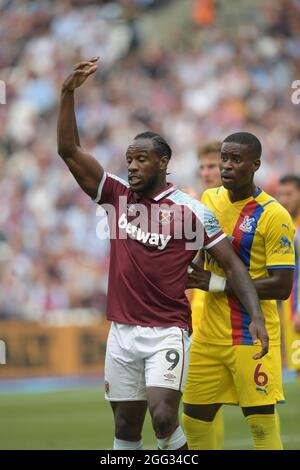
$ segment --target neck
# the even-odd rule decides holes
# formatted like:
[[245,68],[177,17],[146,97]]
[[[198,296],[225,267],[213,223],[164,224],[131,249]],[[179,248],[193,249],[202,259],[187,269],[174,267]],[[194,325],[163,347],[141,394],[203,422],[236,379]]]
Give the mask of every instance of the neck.
[[257,189],[256,186],[252,180],[251,183],[246,186],[232,190],[229,190],[229,195],[231,202],[235,202],[246,199],[254,195]]
[[158,193],[167,188],[167,182],[165,178],[164,179],[156,183],[155,186],[151,187],[151,189],[145,191],[138,194],[144,199],[147,199],[152,198]]

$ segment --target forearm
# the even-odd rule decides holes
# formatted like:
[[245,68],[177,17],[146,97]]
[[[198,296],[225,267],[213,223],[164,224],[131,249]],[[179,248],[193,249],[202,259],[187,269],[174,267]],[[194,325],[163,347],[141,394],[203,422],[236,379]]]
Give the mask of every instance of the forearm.
[[63,158],[73,154],[77,146],[79,146],[79,140],[76,122],[74,100],[74,91],[62,90],[59,110],[57,134],[58,138],[58,152]]
[[256,316],[261,314],[261,310],[258,298],[255,287],[247,271],[242,267],[238,268],[226,270],[225,272],[227,279],[227,284],[231,285],[230,293],[235,295],[243,305],[246,309],[251,319]]
[[75,142],[78,147],[80,147],[80,140],[77,125],[75,111],[75,105],[73,105],[73,129],[75,140]]
[[[277,279],[273,279],[271,276],[267,278],[263,278],[252,280],[254,284],[259,299],[264,300],[285,300],[287,297],[284,289],[283,288],[282,284],[278,283]],[[234,292],[231,282],[230,283],[227,278],[226,287],[225,289],[228,294],[233,294]]]

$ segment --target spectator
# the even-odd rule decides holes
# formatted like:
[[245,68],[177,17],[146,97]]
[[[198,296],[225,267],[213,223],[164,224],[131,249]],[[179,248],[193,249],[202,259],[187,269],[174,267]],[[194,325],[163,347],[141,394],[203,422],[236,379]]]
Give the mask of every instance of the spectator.
[[[274,190],[280,174],[299,172],[300,140],[296,106],[291,103],[291,82],[299,78],[300,28],[300,9],[297,0],[263,1],[259,9],[251,8],[252,20],[245,23],[232,38],[216,23],[211,25],[199,49],[196,25],[175,34],[168,51],[152,43],[143,44],[140,23],[146,10],[155,6],[156,10],[171,3],[145,0],[114,2],[76,1],[48,2],[8,0],[2,4],[0,65],[7,88],[7,105],[0,105],[0,205],[0,316],[9,317],[37,318],[49,313],[54,308],[90,306],[105,304],[108,244],[96,237],[96,227],[99,219],[88,199],[83,196],[53,153],[56,130],[58,90],[70,64],[82,57],[102,54],[101,96],[98,84],[90,80],[85,88],[84,101],[79,97],[77,104],[78,123],[83,145],[113,173],[125,176],[124,143],[147,128],[164,135],[170,141],[176,155],[170,169],[173,181],[182,186],[197,183],[191,179],[195,163],[195,151],[201,140],[219,139],[242,128],[259,136],[265,150],[264,168],[258,175],[266,190]],[[175,47],[184,34],[187,46]]]

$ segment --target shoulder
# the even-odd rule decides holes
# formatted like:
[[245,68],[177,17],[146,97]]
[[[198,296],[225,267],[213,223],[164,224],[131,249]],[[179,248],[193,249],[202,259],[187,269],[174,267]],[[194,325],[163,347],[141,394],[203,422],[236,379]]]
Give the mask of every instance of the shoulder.
[[201,204],[200,201],[199,201],[188,194],[180,190],[176,189],[176,190],[171,193],[171,194],[167,196],[167,200],[168,199],[174,203],[180,205],[189,205],[197,203]]
[[214,204],[219,200],[221,200],[222,197],[224,193],[225,189],[223,186],[218,186],[220,187],[212,188],[208,189],[203,192],[201,199],[202,203],[207,205]]
[[263,215],[265,220],[269,220],[282,219],[287,220],[287,221],[292,223],[292,220],[290,215],[288,212],[275,198],[264,192],[263,191],[262,196],[262,197],[257,199],[257,201],[263,208]]
[[207,209],[205,205],[200,201],[194,198],[188,194],[184,192],[179,190],[175,190],[171,195],[169,195],[167,199],[171,201],[175,204],[181,206],[185,206],[189,208],[195,215],[202,219],[203,219],[202,215],[202,213],[204,217],[204,213],[205,209]]
[[285,232],[291,236],[293,235],[294,229],[293,222],[289,213],[276,199],[269,195],[265,193],[263,196],[263,200],[256,201],[259,202],[263,208],[263,212],[261,218],[259,222],[261,233],[265,233],[266,236],[274,236],[271,234],[279,234]]
[[225,188],[222,186],[218,186],[220,187],[211,188],[204,191],[201,198],[202,199],[203,197],[218,198],[223,195]]
[[106,174],[106,178],[112,182],[119,184],[122,186],[126,187],[128,189],[130,188],[129,183],[125,180],[120,177],[113,174],[107,172]]
[[204,228],[209,237],[211,237],[220,232],[221,230],[219,223],[213,211],[208,207],[200,201],[193,198],[187,194],[181,191],[177,190],[168,197],[168,198],[176,204],[183,206],[187,206],[195,221],[199,221]]
[[97,195],[93,202],[102,203],[109,202],[116,196],[121,195],[125,195],[129,193],[130,189],[128,182],[117,176],[110,173],[104,172],[104,173],[98,187]]

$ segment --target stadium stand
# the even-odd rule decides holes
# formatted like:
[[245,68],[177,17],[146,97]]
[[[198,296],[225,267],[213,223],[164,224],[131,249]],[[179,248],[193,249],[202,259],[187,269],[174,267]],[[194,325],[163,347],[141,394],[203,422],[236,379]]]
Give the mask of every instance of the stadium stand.
[[[173,146],[175,156],[171,164],[172,179],[179,187],[197,181],[191,177],[196,165],[195,150],[202,140],[219,139],[236,130],[245,129],[259,136],[263,143],[264,163],[258,179],[265,189],[272,192],[281,173],[300,173],[300,139],[297,107],[291,103],[291,83],[300,77],[300,6],[297,0],[261,1],[259,8],[251,8],[253,1],[240,2],[240,14],[216,1],[212,13],[212,23],[202,24],[192,15],[197,2],[188,0],[186,9],[179,8],[180,1],[164,1],[144,0],[112,2],[72,1],[50,2],[6,0],[2,2],[0,65],[2,79],[6,84],[6,104],[0,105],[0,319],[47,319],[55,309],[92,308],[104,313],[109,243],[96,237],[96,227],[99,220],[95,207],[76,185],[56,154],[56,128],[58,93],[62,79],[73,64],[84,58],[96,55],[101,57],[101,72],[84,87],[77,101],[77,113],[82,145],[98,158],[109,171],[126,177],[124,152],[131,137],[148,128],[163,134]],[[166,16],[166,4],[174,9],[176,29],[169,27],[170,33],[160,34],[155,25]]]

